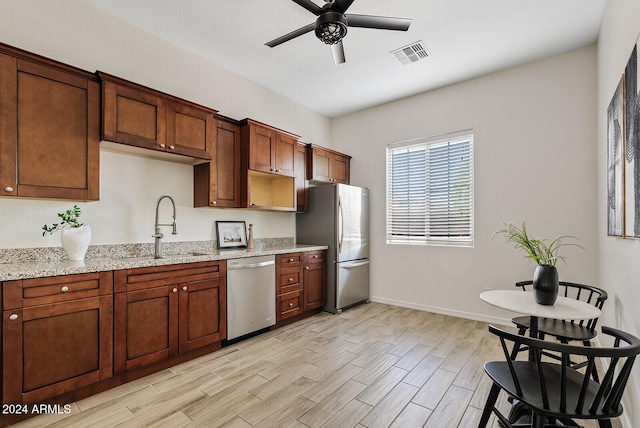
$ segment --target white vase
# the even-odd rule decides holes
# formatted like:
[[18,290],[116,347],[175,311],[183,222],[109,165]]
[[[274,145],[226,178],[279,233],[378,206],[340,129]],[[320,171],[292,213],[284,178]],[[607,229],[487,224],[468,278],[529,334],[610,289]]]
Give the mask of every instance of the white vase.
[[78,228],[69,228],[61,230],[61,242],[68,259],[76,261],[79,260],[84,260],[86,252],[89,246],[91,239],[91,230],[89,226],[85,225]]

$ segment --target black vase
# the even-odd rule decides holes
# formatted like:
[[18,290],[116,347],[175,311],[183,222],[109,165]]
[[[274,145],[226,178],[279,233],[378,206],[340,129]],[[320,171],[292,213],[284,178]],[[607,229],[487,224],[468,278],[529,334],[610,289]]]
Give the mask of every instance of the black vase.
[[543,305],[553,305],[557,299],[559,284],[559,279],[557,270],[555,266],[540,265],[534,270],[533,283],[533,292],[536,303]]

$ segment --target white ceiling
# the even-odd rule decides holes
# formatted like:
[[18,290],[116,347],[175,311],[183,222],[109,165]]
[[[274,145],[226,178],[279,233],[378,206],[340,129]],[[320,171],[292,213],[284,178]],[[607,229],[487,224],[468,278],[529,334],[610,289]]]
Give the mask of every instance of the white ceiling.
[[[208,59],[322,114],[333,117],[451,84],[501,69],[577,48],[596,42],[606,0],[355,0],[347,13],[411,18],[413,22],[407,32],[357,28],[350,28],[344,40],[346,63],[334,66],[330,47],[318,40],[313,31],[272,49],[264,43],[315,21],[316,16],[289,0],[84,0],[103,10],[147,31]],[[430,58],[404,66],[389,52],[420,40],[424,42],[431,54]],[[312,0],[321,7],[323,0]]]

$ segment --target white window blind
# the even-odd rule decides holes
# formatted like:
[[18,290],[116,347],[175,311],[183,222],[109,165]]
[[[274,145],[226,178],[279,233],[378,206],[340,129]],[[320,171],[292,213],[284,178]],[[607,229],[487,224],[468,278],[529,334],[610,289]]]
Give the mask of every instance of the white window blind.
[[387,146],[387,243],[473,245],[473,136],[469,134],[421,140]]

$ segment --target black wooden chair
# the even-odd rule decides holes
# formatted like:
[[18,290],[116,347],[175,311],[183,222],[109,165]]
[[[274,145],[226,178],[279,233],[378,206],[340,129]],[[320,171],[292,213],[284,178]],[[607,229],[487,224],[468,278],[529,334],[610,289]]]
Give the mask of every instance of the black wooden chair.
[[[601,428],[611,427],[611,419],[619,416],[624,412],[620,402],[636,356],[640,353],[640,339],[624,332],[603,326],[601,332],[614,338],[613,347],[586,347],[546,341],[505,331],[490,325],[488,330],[500,338],[506,361],[485,362],[484,369],[493,382],[478,428],[485,428],[493,411],[504,426],[511,427],[529,426],[534,428],[570,426],[580,426],[574,420],[587,419],[597,420]],[[509,420],[495,406],[500,390],[504,390],[513,400],[530,411],[531,417],[531,424],[521,425]],[[510,354],[511,344],[518,346],[526,346],[533,351],[534,360],[517,361],[512,359]],[[577,357],[587,358],[586,368],[579,371],[565,364],[568,360]],[[597,362],[607,368],[601,383],[590,379]],[[562,362],[543,360],[543,353],[551,352],[559,354]],[[628,346],[619,346],[624,342]]]
[[[538,320],[538,337],[543,340],[546,335],[553,336],[563,343],[568,343],[571,341],[580,341],[586,346],[590,346],[590,340],[597,336],[596,326],[599,318],[578,321],[574,320],[559,320],[542,318]],[[593,286],[569,282],[560,281],[559,286],[559,295],[580,300],[593,305],[601,310],[608,297],[607,291]],[[530,328],[530,316],[520,316],[512,319],[512,321],[518,328],[519,334],[524,335],[526,331]],[[528,286],[532,286],[532,280],[517,282],[515,285],[526,291]],[[512,353],[512,358],[515,359],[517,353],[527,349],[515,347]],[[578,366],[573,368],[579,368],[585,364],[582,362],[577,362]],[[595,380],[598,381],[598,376],[595,370],[593,374]],[[574,366],[574,361],[569,364]]]

